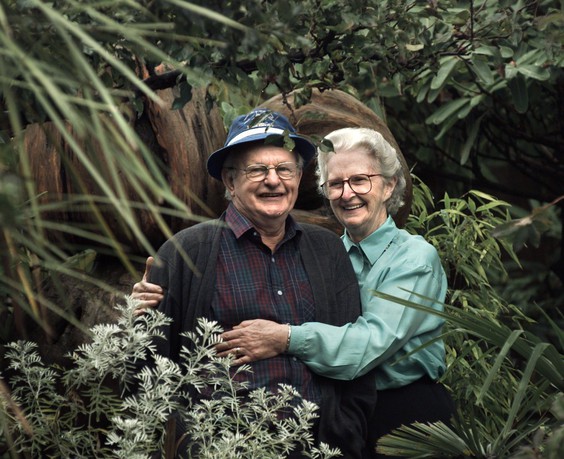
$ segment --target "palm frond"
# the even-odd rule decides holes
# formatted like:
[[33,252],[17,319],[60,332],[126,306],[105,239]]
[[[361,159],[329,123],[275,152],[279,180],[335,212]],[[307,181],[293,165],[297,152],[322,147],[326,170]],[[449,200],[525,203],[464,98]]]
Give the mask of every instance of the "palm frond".
[[381,438],[378,442],[377,451],[382,454],[418,458],[461,457],[470,455],[471,450],[467,445],[464,439],[459,436],[456,432],[442,422],[432,423],[433,424],[415,423],[409,426],[403,426],[389,434]]

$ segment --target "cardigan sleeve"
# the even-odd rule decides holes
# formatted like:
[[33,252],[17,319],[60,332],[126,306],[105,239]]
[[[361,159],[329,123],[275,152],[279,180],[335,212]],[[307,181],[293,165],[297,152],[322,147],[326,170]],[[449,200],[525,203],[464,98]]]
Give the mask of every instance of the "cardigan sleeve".
[[348,256],[341,241],[337,235],[323,228],[302,224],[304,232],[300,245],[302,256],[313,290],[316,307],[316,321],[339,326],[356,320],[361,313],[360,296],[358,282]]
[[208,317],[211,306],[215,273],[213,260],[217,258],[222,225],[215,224],[218,220],[199,224],[181,231],[163,244],[157,253],[157,258],[149,276],[149,281],[163,287],[164,297],[157,309],[172,319],[172,325],[162,328],[162,332],[166,339],[157,339],[157,351],[162,355],[178,361],[182,345],[191,348],[191,343],[187,338],[180,336],[182,332],[194,331],[198,317]]
[[[183,321],[182,312],[182,288],[183,282],[190,282],[190,278],[186,279],[182,269],[183,267],[178,259],[179,252],[172,240],[167,240],[158,251],[156,257],[156,261],[151,270],[149,276],[149,282],[157,284],[163,288],[164,296],[162,300],[158,306],[158,310],[167,316],[172,319],[172,323],[164,327],[160,330],[164,337],[156,339],[157,351],[160,355],[167,357],[174,361],[178,361],[180,352],[181,344],[180,335]],[[190,271],[185,274],[190,276]]]

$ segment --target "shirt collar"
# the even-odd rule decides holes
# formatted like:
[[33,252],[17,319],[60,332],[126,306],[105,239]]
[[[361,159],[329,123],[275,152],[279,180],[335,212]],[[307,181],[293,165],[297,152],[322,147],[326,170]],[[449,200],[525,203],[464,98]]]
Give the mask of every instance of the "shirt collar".
[[350,238],[346,230],[342,237],[345,247],[348,253],[354,247],[358,248],[367,259],[372,266],[390,245],[397,233],[397,228],[391,216],[388,216],[385,222],[377,229],[363,240],[358,243],[353,242]]
[[[250,221],[236,209],[236,208],[231,201],[226,209],[225,220],[230,229],[232,230],[236,238],[238,239],[249,231],[256,231],[254,227]],[[285,236],[283,241],[289,240],[298,234],[302,232],[302,228],[291,215],[288,215],[285,224]]]

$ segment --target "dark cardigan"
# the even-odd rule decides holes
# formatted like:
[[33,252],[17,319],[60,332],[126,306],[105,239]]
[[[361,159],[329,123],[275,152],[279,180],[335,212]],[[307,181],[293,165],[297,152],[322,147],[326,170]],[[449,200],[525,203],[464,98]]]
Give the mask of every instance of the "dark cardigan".
[[[167,334],[167,341],[159,346],[159,353],[177,361],[182,345],[190,346],[186,339],[180,336],[181,332],[194,330],[198,317],[208,317],[214,291],[215,269],[222,231],[226,227],[223,216],[218,220],[202,223],[181,231],[162,245],[157,254],[157,261],[150,272],[150,281],[163,286],[166,295],[158,309],[174,320]],[[300,253],[313,290],[316,307],[316,321],[339,325],[355,321],[361,313],[358,283],[343,244],[335,234],[323,228],[308,224],[299,224],[302,232],[299,242]],[[376,401],[376,388],[373,375],[369,374],[352,381],[339,381],[313,374],[321,390],[321,396],[318,440],[340,448],[347,458],[361,457],[368,422]]]

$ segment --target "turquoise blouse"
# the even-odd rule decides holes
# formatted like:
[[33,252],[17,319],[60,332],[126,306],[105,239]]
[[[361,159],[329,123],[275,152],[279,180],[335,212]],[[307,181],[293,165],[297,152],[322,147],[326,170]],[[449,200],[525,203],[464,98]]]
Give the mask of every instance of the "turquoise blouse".
[[[397,228],[392,218],[388,217],[385,223],[372,234],[357,244],[351,241],[346,232],[342,238],[359,281],[363,313],[356,322],[339,327],[316,322],[309,322],[299,326],[292,326],[290,346],[288,352],[301,359],[316,373],[337,379],[350,380],[375,368],[377,389],[381,390],[404,386],[426,375],[435,381],[445,372],[445,353],[443,340],[438,339],[444,321],[437,316],[375,297],[374,290],[442,310],[447,288],[446,276],[435,248],[421,237]],[[404,358],[409,353],[431,340],[435,340],[422,349]],[[423,300],[419,295],[438,301]]]

